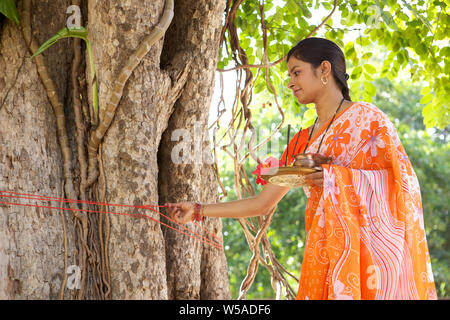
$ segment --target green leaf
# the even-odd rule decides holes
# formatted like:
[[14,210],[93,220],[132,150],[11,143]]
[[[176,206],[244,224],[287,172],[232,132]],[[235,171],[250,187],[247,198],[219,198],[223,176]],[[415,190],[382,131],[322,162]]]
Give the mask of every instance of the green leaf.
[[423,42],[419,42],[415,48],[416,53],[421,56],[423,56],[427,55],[428,52],[427,47]]
[[377,71],[375,67],[370,64],[364,64],[363,67],[365,71],[369,74],[376,74]]
[[424,122],[427,127],[431,127],[435,125],[436,121],[436,119],[434,115],[434,110],[432,104],[428,104],[428,105],[424,107],[422,111],[422,115],[424,119]]
[[284,12],[283,8],[277,7],[276,8],[276,13],[271,17],[273,18],[269,21],[272,23],[276,23],[277,25],[281,25],[282,19],[283,21]]
[[450,47],[446,46],[448,47],[443,47],[440,51],[439,55],[443,57],[447,57],[450,56]]
[[[249,55],[248,58],[249,61],[247,62],[250,64],[254,64],[255,62],[255,55]],[[250,49],[252,49],[251,47]]]
[[361,58],[361,59],[365,60],[369,60],[369,59],[372,55],[374,53],[370,52],[366,52],[368,53],[364,53]]
[[273,6],[273,3],[268,2],[270,3],[265,3],[264,6],[264,11],[266,12],[270,10]]
[[332,9],[332,5],[331,4],[327,2],[323,2],[322,5],[326,10],[330,10]]
[[308,18],[308,19],[312,17],[312,15],[310,11],[308,10],[307,6],[303,4],[303,1],[296,1],[297,5],[301,8],[301,12],[302,11],[304,16]]
[[371,82],[365,81],[362,83],[364,84],[364,88],[368,95],[370,95],[372,97],[376,95],[376,88]]
[[19,16],[14,0],[0,0],[0,12],[4,14],[6,17],[14,22],[18,25],[19,25]]
[[432,93],[431,93],[424,95],[421,99],[419,103],[425,105],[431,102],[434,96]]
[[91,47],[88,38],[88,34],[87,30],[83,27],[79,27],[69,28],[65,27],[60,29],[57,33],[42,44],[30,58],[31,59],[35,57],[40,54],[51,46],[59,40],[65,38],[74,37],[79,38],[85,41],[88,53],[90,69],[92,77],[91,81],[92,83],[92,91],[93,105],[95,114],[95,118],[92,123],[96,125],[98,121],[99,110],[98,109],[99,104],[98,91],[98,85],[95,73],[94,65]]
[[313,124],[316,114],[316,112],[315,108],[309,108],[304,112],[302,120],[302,126],[305,128]]
[[424,96],[425,95],[429,94],[431,91],[432,90],[431,87],[425,87],[421,89],[420,94]]
[[402,52],[403,51],[399,51],[397,55],[397,59],[400,65],[403,65],[404,61],[405,63],[405,58]]
[[76,28],[71,28],[63,27],[65,28],[59,30],[56,34],[43,43],[39,49],[31,56],[31,59],[45,51],[47,49],[59,40],[64,38],[73,37],[77,37],[82,39],[87,42],[87,38],[88,34],[87,31],[84,27]]
[[286,6],[287,10],[290,12],[297,12],[298,10],[297,3],[293,0],[288,0],[285,6]]
[[266,84],[264,82],[260,81],[258,81],[255,86],[254,89],[254,93],[256,94],[262,92],[266,86]]
[[401,42],[399,36],[395,35],[392,41],[392,51],[395,52],[399,51],[401,47]]
[[371,75],[366,72],[363,73],[364,79],[371,81],[374,81],[374,79]]
[[373,96],[367,93],[367,91],[363,91],[362,95],[362,99],[367,102],[372,103],[373,99]]
[[293,108],[296,114],[299,114],[301,111],[301,106],[296,99],[295,99],[293,103]]
[[242,49],[246,50],[249,47],[251,38],[249,37],[244,37],[243,39],[241,38],[240,44],[242,48]]
[[351,45],[346,45],[345,50],[345,55],[347,58],[351,58],[355,53],[356,55],[356,52],[354,46],[352,42],[351,43],[350,41]]
[[354,68],[351,74],[351,79],[354,80],[358,79],[361,75],[362,71],[362,67],[360,66],[358,66]]

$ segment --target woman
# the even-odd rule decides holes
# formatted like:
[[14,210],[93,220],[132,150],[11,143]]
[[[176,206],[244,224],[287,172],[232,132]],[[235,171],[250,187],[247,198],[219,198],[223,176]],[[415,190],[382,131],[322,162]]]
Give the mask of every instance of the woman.
[[[309,186],[304,188],[308,198],[305,215],[307,239],[301,270],[297,299],[437,299],[424,229],[420,189],[417,178],[393,125],[386,115],[371,103],[350,101],[344,54],[333,41],[319,38],[309,38],[303,40],[290,50],[287,57],[288,70],[290,77],[289,87],[300,104],[314,103],[317,113],[316,123],[293,136],[281,158],[285,160],[288,149],[288,164],[292,163],[294,155],[301,152],[316,153],[333,158],[331,162],[321,165],[323,170],[306,176]],[[256,197],[222,203],[202,205],[186,202],[168,204],[169,214],[181,224],[207,217],[241,218],[268,214],[290,189],[267,183]]]

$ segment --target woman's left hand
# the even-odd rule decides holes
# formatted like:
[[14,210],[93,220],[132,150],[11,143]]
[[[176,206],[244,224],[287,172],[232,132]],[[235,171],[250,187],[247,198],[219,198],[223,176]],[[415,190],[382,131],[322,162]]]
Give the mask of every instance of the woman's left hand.
[[193,220],[194,210],[194,204],[190,202],[180,202],[178,203],[166,203],[168,212],[170,217],[171,218],[177,223],[181,224],[185,224],[192,221]]
[[324,178],[323,169],[321,168],[322,170],[317,172],[311,173],[304,176],[305,179],[308,184],[312,186],[314,185],[320,187],[318,188],[323,188],[323,182]]

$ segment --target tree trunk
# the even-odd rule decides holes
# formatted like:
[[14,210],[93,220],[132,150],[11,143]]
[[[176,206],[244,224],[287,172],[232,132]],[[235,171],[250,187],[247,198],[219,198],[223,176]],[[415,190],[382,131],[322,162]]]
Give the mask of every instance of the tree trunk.
[[[174,106],[174,111],[169,119],[168,128],[164,134],[159,148],[159,186],[162,193],[162,202],[171,201],[197,201],[205,203],[216,202],[218,198],[215,174],[212,165],[211,152],[208,142],[208,110],[213,92],[214,74],[217,62],[220,34],[225,1],[208,0],[208,1],[176,1],[174,20],[166,35],[163,51],[163,63],[168,63],[181,50],[188,53],[193,59],[190,72],[184,90]],[[223,251],[209,245],[202,244],[166,228],[165,230],[169,299],[199,299],[230,299],[225,257]],[[221,238],[222,225],[220,219],[206,219],[205,225],[209,232]],[[180,142],[171,135],[176,129],[186,129],[187,133],[183,139],[190,137],[189,141]],[[172,151],[180,144],[184,144],[182,161],[178,164],[173,164],[173,157],[179,155]],[[200,228],[195,228],[196,232],[201,233]]]
[[[72,96],[73,88],[70,77],[74,54],[73,39],[62,39],[42,54],[57,94],[64,107],[67,134],[70,145],[74,189],[76,198],[119,204],[153,205],[182,200],[217,202],[216,178],[210,162],[205,161],[177,164],[172,161],[171,154],[177,143],[171,137],[174,130],[181,128],[193,133],[195,128],[205,140],[199,142],[202,148],[208,148],[208,134],[207,121],[219,45],[219,39],[225,0],[187,1],[176,1],[173,19],[167,33],[153,45],[130,75],[125,85],[112,122],[101,143],[98,153],[100,177],[84,192],[83,187],[83,166],[78,159],[87,154],[87,140],[96,127],[91,126],[85,113],[82,127],[86,135],[80,149],[76,148],[81,128],[75,125],[77,117]],[[91,213],[78,216],[68,211],[0,204],[0,298],[7,299],[74,299],[231,299],[224,251],[174,231],[152,220],[114,214]],[[0,34],[0,190],[69,198],[64,184],[67,180],[55,116],[35,60],[28,59],[31,55],[20,26],[4,19]],[[99,96],[100,120],[104,119],[108,96],[120,71],[139,45],[161,20],[166,1],[117,1],[92,0],[81,4],[84,23],[87,27],[94,57]],[[68,0],[31,1],[31,36],[39,45],[67,24],[66,10],[73,2]],[[158,221],[171,224],[157,213],[145,209],[80,205],[79,208],[97,209],[130,214],[145,214]],[[221,239],[221,220],[208,218],[202,226]],[[89,67],[83,54],[80,78],[90,79]],[[73,282],[72,271],[81,270],[81,286]],[[81,88],[82,103],[91,97],[90,88]],[[187,227],[206,237],[206,232],[189,223]],[[30,203],[30,201],[0,197],[0,201]],[[20,17],[24,16],[23,1],[17,1]],[[51,206],[57,207],[61,204],[52,201]]]
[[[63,175],[61,153],[56,134],[55,117],[33,61],[29,59],[30,55],[20,28],[9,20],[4,20],[0,42],[0,190],[63,197],[62,188]],[[72,261],[74,253],[73,232],[70,214],[58,212],[54,210],[6,205],[0,205],[0,299],[52,299],[58,297],[65,271],[64,257],[66,253],[68,261]],[[66,1],[40,1],[34,8],[32,23],[36,40],[41,43],[55,33],[59,26],[65,25],[65,16]],[[65,100],[68,87],[68,77],[72,53],[68,41],[61,41],[45,54],[46,64],[51,64],[50,73],[56,84],[58,95]],[[63,219],[65,226],[68,245],[65,251],[64,244]],[[0,201],[19,202],[15,200],[3,197]],[[19,200],[24,204],[28,200]],[[49,201],[41,205],[50,205]],[[52,201],[52,206],[58,206]]]

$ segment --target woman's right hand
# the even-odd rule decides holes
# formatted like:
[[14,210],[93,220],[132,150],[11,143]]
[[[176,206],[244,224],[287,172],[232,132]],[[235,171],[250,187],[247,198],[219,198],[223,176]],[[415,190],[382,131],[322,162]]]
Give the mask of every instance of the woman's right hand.
[[164,205],[168,205],[167,210],[171,219],[173,219],[176,223],[183,224],[193,221],[194,211],[194,203],[190,202],[180,202],[178,203],[167,203]]

